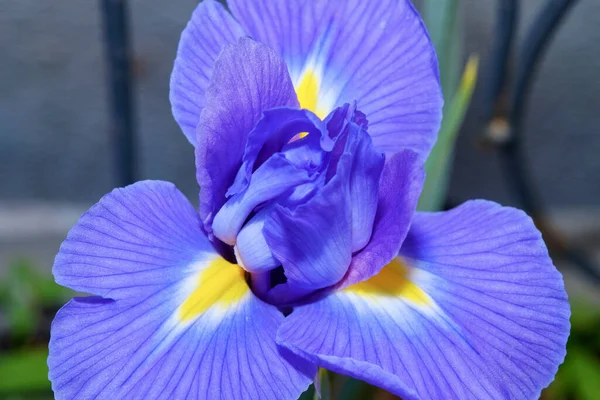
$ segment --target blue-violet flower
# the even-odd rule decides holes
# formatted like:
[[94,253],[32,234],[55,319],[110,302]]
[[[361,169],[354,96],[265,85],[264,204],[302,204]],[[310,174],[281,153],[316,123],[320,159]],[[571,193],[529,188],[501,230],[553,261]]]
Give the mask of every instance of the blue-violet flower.
[[62,244],[52,271],[59,284],[94,296],[74,298],[58,312],[53,324],[48,363],[53,387],[57,399],[295,399],[311,384],[319,367],[358,378],[407,399],[534,399],[551,381],[565,355],[570,312],[560,273],[555,269],[539,232],[523,212],[486,201],[470,201],[448,212],[420,213],[415,211],[424,178],[423,163],[433,145],[441,119],[442,100],[435,53],[420,18],[409,0],[228,0],[230,12],[214,0],[200,2],[183,33],[172,74],[170,94],[174,117],[195,149],[197,178],[201,189],[198,212],[170,182],[146,181],[113,191],[83,215]]

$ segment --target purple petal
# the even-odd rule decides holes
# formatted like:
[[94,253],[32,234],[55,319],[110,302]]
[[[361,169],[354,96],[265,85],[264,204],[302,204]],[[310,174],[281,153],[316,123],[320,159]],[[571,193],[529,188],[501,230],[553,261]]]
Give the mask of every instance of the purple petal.
[[198,260],[214,256],[215,250],[198,228],[199,220],[197,213],[185,197],[171,183],[158,181],[144,181],[110,193],[83,215],[76,226],[72,228],[62,245],[53,265],[53,274],[58,283],[77,291],[90,293],[113,299],[127,298],[159,289],[182,279],[189,273],[188,266]]
[[254,209],[260,204],[276,198],[298,185],[312,181],[314,177],[307,171],[295,166],[280,153],[271,157],[252,174],[250,183],[244,191],[231,197],[216,214],[212,227],[215,236],[227,244],[234,245],[238,234],[243,225]]
[[315,368],[277,347],[274,334],[284,318],[277,309],[258,300],[249,289],[241,268],[222,259],[212,248],[200,229],[199,220],[191,205],[173,185],[163,182],[141,182],[131,186],[113,191],[87,212],[69,234],[57,257],[54,272],[58,282],[80,291],[87,291],[111,298],[90,297],[74,299],[59,311],[52,325],[48,360],[50,381],[57,398],[150,398],[155,399],[242,398],[295,399],[310,383],[316,372]]
[[[435,141],[441,120],[442,98],[436,55],[421,18],[409,0],[382,0],[374,1],[352,0],[344,1],[318,0],[308,2],[304,0],[228,0],[233,14],[249,35],[272,48],[285,59],[295,86],[299,93],[300,104],[322,117],[341,104],[357,101],[360,109],[368,116],[370,133],[377,148],[389,155],[408,148],[426,157]],[[270,24],[263,23],[266,15]]]
[[263,273],[281,265],[279,261],[275,259],[267,243],[263,233],[263,229],[266,221],[271,217],[274,207],[270,206],[265,208],[260,211],[246,223],[237,236],[236,241],[236,257],[239,263],[248,271],[252,273]]
[[204,0],[196,8],[191,19],[182,33],[171,77],[170,88],[170,98],[174,117],[189,141],[196,146],[196,129],[200,119],[200,114],[205,104],[205,93],[209,84],[215,61],[226,44],[235,43],[240,37],[245,36],[243,29],[224,8],[221,4],[213,0]]
[[541,390],[551,382],[565,355],[565,346],[569,331],[569,307],[561,276],[552,264],[540,234],[529,217],[520,211],[484,201],[473,201],[448,212],[417,215],[401,251],[401,256],[369,280],[346,288],[316,303],[299,307],[285,320],[278,333],[277,341],[308,360],[336,372],[347,374],[383,388],[405,399],[430,398],[440,399],[469,398],[477,399],[538,398]]
[[354,158],[349,183],[350,203],[352,215],[352,253],[359,251],[369,243],[371,236],[378,203],[380,178],[386,157],[374,148],[371,138],[365,131],[354,124],[349,130],[344,153],[352,154]]
[[262,117],[248,136],[244,154],[242,166],[237,175],[234,183],[227,192],[227,196],[239,193],[245,189],[249,183],[252,172],[275,153],[281,151],[290,140],[300,133],[304,132],[321,136],[326,135],[326,127],[311,111],[288,108],[278,108],[265,111]]
[[212,398],[294,400],[307,388],[316,372],[316,368],[277,346],[275,342],[276,331],[284,318],[277,309],[262,302],[253,296],[222,314],[209,313],[186,325],[177,325],[170,317],[176,310],[169,292],[160,292],[132,301],[114,301],[91,297],[74,299],[59,311],[53,323],[49,357],[50,377],[56,398],[147,399],[208,399]]
[[376,274],[397,255],[401,245],[407,234],[414,214],[425,176],[422,159],[414,152],[406,150],[391,157],[384,167],[379,185],[379,198],[370,242],[364,249],[353,257],[348,273],[340,283],[338,287],[344,287],[364,280]]
[[335,284],[343,277],[351,260],[352,232],[352,218],[351,214],[348,181],[352,160],[349,156],[339,162],[347,164],[340,168],[340,172],[306,203],[298,206],[293,212],[279,205],[270,219],[266,221],[263,231],[267,242],[274,255],[282,264],[289,284],[314,290]]
[[196,151],[197,180],[201,188],[199,210],[206,232],[212,236],[211,225],[215,214],[225,202],[225,195],[240,168],[248,135],[265,110],[285,106],[292,107],[297,106],[297,99],[284,62],[277,54],[265,46],[246,38],[233,45],[226,46],[216,63],[211,83],[206,93],[206,106],[202,112],[198,129],[198,144]]

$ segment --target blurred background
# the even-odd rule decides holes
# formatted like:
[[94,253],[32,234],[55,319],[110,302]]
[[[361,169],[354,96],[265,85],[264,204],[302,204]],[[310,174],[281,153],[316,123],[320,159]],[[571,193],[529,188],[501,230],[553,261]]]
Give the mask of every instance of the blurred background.
[[[172,180],[195,204],[197,200],[193,150],[172,118],[168,96],[169,77],[181,32],[198,1],[189,0],[132,0],[125,2],[117,0],[78,1],[0,0],[0,399],[51,398],[45,362],[50,323],[56,310],[73,294],[54,285],[51,275],[52,259],[69,229],[86,209],[133,174],[136,179]],[[472,198],[485,198],[526,209],[542,229],[558,268],[563,272],[573,309],[573,327],[567,358],[554,383],[542,396],[547,399],[600,399],[600,95],[600,2],[593,0],[423,0],[414,2],[422,12],[439,53],[446,106],[439,144],[428,163],[428,186],[420,207],[429,210],[447,208]],[[127,96],[112,79],[128,69],[110,54],[129,54],[133,142],[122,135]],[[386,394],[333,379],[332,390],[340,396],[349,386],[363,397],[388,398]],[[121,36],[120,9],[126,3],[126,36]],[[129,39],[129,53],[120,53],[124,37]],[[115,101],[121,101],[121,114],[115,114]]]

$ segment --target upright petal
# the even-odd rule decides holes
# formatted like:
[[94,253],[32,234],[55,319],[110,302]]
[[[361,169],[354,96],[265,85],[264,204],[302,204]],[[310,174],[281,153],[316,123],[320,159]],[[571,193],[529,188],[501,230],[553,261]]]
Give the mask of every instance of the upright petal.
[[200,229],[199,219],[192,206],[173,185],[162,182],[141,182],[126,188],[113,191],[85,214],[69,234],[59,253],[53,270],[57,281],[74,289],[101,295],[74,299],[59,311],[52,325],[49,360],[49,376],[57,399],[87,398],[110,399],[189,399],[208,398],[241,399],[249,398],[294,399],[308,386],[315,372],[313,367],[278,348],[274,340],[276,331],[284,318],[278,310],[254,297],[239,266],[228,263],[214,251]]
[[552,264],[540,234],[525,213],[488,202],[474,201],[446,213],[420,214],[416,217],[398,258],[369,280],[351,286],[316,303],[296,308],[279,330],[277,341],[300,355],[326,368],[353,376],[379,386],[406,399],[535,399],[552,380],[565,355],[565,346],[569,330],[569,307],[561,276]]
[[379,185],[379,197],[370,240],[366,247],[354,255],[347,274],[336,288],[342,288],[367,279],[376,274],[396,256],[409,230],[414,215],[425,177],[422,158],[410,150],[405,150],[391,157],[384,167]]
[[212,237],[211,224],[215,214],[225,202],[225,194],[232,183],[241,165],[248,135],[265,110],[285,106],[297,106],[297,99],[284,62],[278,55],[267,47],[244,37],[237,44],[226,46],[216,63],[211,83],[206,93],[206,107],[202,110],[198,132],[198,143],[196,150],[197,179],[201,188],[199,211],[206,232]]
[[357,100],[359,109],[369,117],[369,131],[377,148],[389,154],[408,148],[426,156],[434,143],[441,120],[442,97],[436,55],[423,23],[410,0],[382,0],[374,1],[352,0],[228,0],[233,14],[249,35],[266,44],[282,55],[287,64],[302,107],[310,109],[322,118],[337,106]]
[[379,189],[380,179],[385,160],[384,154],[376,150],[368,133],[357,125],[351,124],[348,130],[345,147],[345,152],[354,155],[354,161],[350,175],[349,187],[352,222],[352,252],[355,253],[365,247],[370,241],[379,198]]
[[196,129],[200,119],[200,114],[205,104],[205,95],[212,73],[215,61],[226,44],[235,43],[240,37],[245,36],[243,29],[224,8],[221,4],[213,0],[203,0],[196,8],[188,24],[182,33],[171,77],[170,88],[170,99],[174,117],[189,141],[195,146],[197,142],[196,135]]
[[316,194],[304,204],[300,205],[293,211],[277,205],[274,214],[264,223],[263,234],[274,256],[282,263],[289,285],[307,289],[314,290],[332,285],[341,280],[350,264],[352,240],[352,221],[349,192],[349,175],[352,164],[351,156],[345,154],[340,162],[339,172]]
[[351,259],[351,219],[347,203],[348,193],[336,182],[331,184],[321,193],[317,194],[305,205],[299,206],[293,213],[283,207],[279,207],[263,228],[263,234],[274,256],[283,264],[288,284],[314,290],[332,285],[339,281],[344,276]]
[[[369,243],[360,251],[352,255],[351,261],[342,278],[329,286],[315,292],[315,286],[297,284],[295,278],[272,289],[267,297],[271,303],[282,305],[291,305],[304,303],[331,292],[367,279],[376,274],[397,255],[409,229],[416,207],[425,176],[422,159],[411,150],[406,150],[395,155],[385,164],[379,181],[377,207],[371,230]],[[310,257],[325,256],[321,253],[300,253],[301,250],[308,250],[307,243],[304,238],[299,238],[298,254],[307,257],[306,265],[300,267],[303,274],[314,274],[313,268],[321,268],[333,275],[335,271],[330,260],[322,264]],[[335,237],[326,229],[332,229],[332,222],[325,223],[326,228],[318,225],[307,216],[299,219],[306,218],[307,224],[314,227],[315,232],[308,235],[313,240],[324,245],[329,242],[337,250],[344,248],[335,242]],[[340,208],[344,206],[351,210],[353,201],[349,195],[343,204],[340,200],[334,205],[324,206],[324,214],[337,223],[341,223]],[[283,236],[278,236],[281,248],[290,239]],[[283,264],[288,277],[288,269],[297,269],[297,267]],[[297,229],[296,223],[289,220],[290,229]],[[344,229],[352,229],[352,223]],[[280,233],[271,232],[274,237]],[[335,280],[330,276],[330,283]],[[264,232],[267,237],[269,232]]]

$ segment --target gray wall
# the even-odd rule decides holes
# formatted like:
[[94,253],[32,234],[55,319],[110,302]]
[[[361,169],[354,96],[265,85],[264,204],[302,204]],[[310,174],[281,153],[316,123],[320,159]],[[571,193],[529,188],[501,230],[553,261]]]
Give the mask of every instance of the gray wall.
[[[114,173],[107,124],[106,92],[98,1],[52,0],[0,0],[0,201],[27,199],[93,202],[114,187]],[[532,104],[527,121],[527,148],[534,173],[544,196],[552,206],[596,206],[600,197],[600,101],[597,96],[600,91],[600,1],[584,0],[576,8],[560,31],[541,69],[532,94]],[[135,76],[141,179],[161,179],[173,181],[193,200],[197,197],[192,150],[171,117],[168,96],[168,80],[179,36],[195,5],[195,0],[131,0],[132,32],[136,58]],[[477,95],[459,144],[451,194],[457,201],[477,196],[511,203],[501,176],[495,154],[481,153],[474,144],[479,128],[477,122]],[[493,27],[493,0],[467,0],[462,4],[467,17],[466,50],[485,55]],[[523,20],[525,25],[542,0],[527,0]]]
[[[532,90],[525,126],[526,148],[530,167],[542,197],[548,204],[558,207],[600,206],[600,65],[600,2],[596,0],[581,0],[574,8],[558,31],[542,64]],[[513,202],[504,183],[496,155],[480,151],[476,145],[476,137],[481,134],[481,127],[477,118],[480,109],[482,85],[480,83],[459,142],[451,192],[452,197],[461,200],[476,197],[488,198],[507,203]],[[468,22],[466,38],[467,51],[486,55],[494,27],[494,6],[496,2],[491,0],[467,0],[462,3]],[[522,39],[528,24],[545,0],[521,1],[523,8],[519,36]],[[487,64],[484,56],[482,67],[484,73]],[[485,74],[479,82],[484,83]]]

